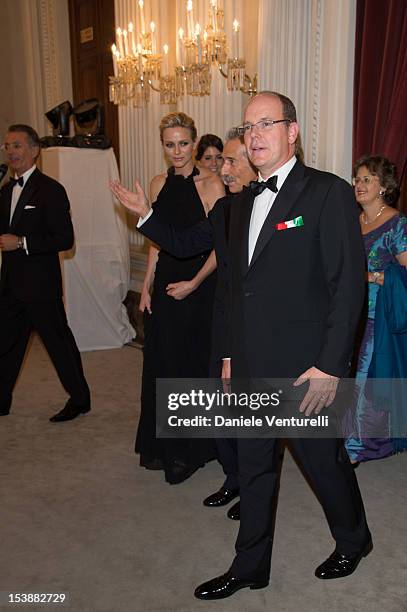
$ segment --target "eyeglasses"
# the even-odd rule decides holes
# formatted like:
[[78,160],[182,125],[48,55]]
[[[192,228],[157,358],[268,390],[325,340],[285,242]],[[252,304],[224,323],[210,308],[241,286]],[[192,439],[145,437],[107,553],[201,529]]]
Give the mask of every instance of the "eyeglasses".
[[352,185],[355,186],[361,183],[367,185],[372,184],[376,178],[377,180],[377,176],[364,176],[362,177],[356,177],[352,178]]
[[264,119],[253,124],[251,123],[246,123],[238,127],[237,129],[239,136],[243,136],[250,133],[253,128],[255,128],[260,131],[270,131],[273,127],[273,125],[280,123],[291,123],[291,121],[287,119],[274,120],[268,119]]

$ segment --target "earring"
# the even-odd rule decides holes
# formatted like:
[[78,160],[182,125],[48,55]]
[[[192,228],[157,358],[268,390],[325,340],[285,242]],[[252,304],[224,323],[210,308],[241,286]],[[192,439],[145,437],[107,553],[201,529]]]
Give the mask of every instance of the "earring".
[[380,190],[379,192],[379,196],[382,197],[385,195],[385,190]]

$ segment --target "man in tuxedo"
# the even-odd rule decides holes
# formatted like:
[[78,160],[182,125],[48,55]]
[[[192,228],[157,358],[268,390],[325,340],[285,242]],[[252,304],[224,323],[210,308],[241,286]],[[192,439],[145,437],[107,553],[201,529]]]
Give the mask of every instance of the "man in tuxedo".
[[0,286],[0,415],[8,415],[11,407],[13,389],[19,373],[31,333],[34,329],[40,336],[56,370],[62,384],[70,397],[62,410],[49,419],[53,422],[61,422],[73,419],[90,410],[90,393],[83,371],[80,354],[66,318],[62,297],[62,281],[58,252],[72,248],[74,240],[69,201],[62,185],[39,171],[35,164],[41,150],[38,135],[31,126],[21,125],[10,126],[3,145],[11,175],[10,181],[0,190],[0,247],[2,256]]
[[[227,231],[230,215],[230,208],[233,204],[235,195],[256,178],[255,172],[248,159],[243,139],[239,134],[237,128],[232,128],[227,135],[223,151],[223,162],[221,170],[221,178],[231,194],[219,200],[209,215],[214,234],[213,239],[217,262],[217,283],[214,300],[211,349],[211,361],[210,376],[215,378],[220,376],[222,369],[222,361],[225,350],[224,346],[225,330],[228,324],[225,315],[225,302],[227,298],[228,281]],[[222,486],[219,490],[205,498],[203,504],[208,507],[220,507],[227,504],[239,495],[237,447],[237,441],[233,438],[218,438],[216,442],[218,458],[222,466],[226,477]],[[233,520],[240,520],[240,503],[236,502],[228,511],[226,516]]]
[[[237,195],[230,213],[228,247],[229,267],[228,314],[229,328],[224,353],[223,377],[242,379],[276,378],[296,379],[295,385],[309,384],[299,408],[308,417],[331,406],[335,399],[339,378],[347,376],[355,331],[364,300],[364,254],[356,205],[351,187],[339,177],[304,166],[295,156],[299,129],[294,105],[286,96],[275,92],[261,92],[248,103],[241,129],[250,161],[259,171],[259,181]],[[243,588],[259,589],[268,585],[270,572],[274,522],[272,509],[278,482],[276,439],[247,439],[238,439],[240,494],[240,527],[236,545],[236,554],[229,571],[197,587],[194,596],[205,600],[225,598]],[[357,480],[341,439],[333,438],[293,438],[288,441],[321,503],[336,545],[335,551],[314,572],[319,579],[330,579],[347,576],[354,572],[361,559],[373,549]],[[131,196],[117,189],[118,198],[145,219],[141,231],[150,238],[182,257],[210,247],[214,231],[206,221],[185,237],[167,227],[151,212],[140,186],[136,183],[136,193]]]

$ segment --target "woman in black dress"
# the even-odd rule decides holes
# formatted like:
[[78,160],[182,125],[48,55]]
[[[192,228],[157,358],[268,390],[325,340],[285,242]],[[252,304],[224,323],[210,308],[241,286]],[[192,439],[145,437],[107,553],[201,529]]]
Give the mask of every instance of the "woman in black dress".
[[[216,455],[212,441],[192,439],[158,439],[155,434],[155,386],[156,378],[199,378],[208,376],[210,347],[212,306],[215,281],[213,272],[216,267],[215,255],[209,253],[181,260],[153,245],[150,249],[139,309],[145,313],[145,338],[140,420],[136,442],[136,450],[140,455],[140,464],[148,469],[164,469],[167,482],[175,484],[183,481]],[[196,130],[193,120],[182,112],[165,115],[160,124],[160,137],[167,160],[170,165],[168,172],[154,177],[151,182],[150,197],[154,207],[159,208],[165,220],[180,228],[187,228],[201,221],[208,213],[218,198],[224,196],[224,187],[217,175],[208,170],[194,168],[193,155],[196,138]]]

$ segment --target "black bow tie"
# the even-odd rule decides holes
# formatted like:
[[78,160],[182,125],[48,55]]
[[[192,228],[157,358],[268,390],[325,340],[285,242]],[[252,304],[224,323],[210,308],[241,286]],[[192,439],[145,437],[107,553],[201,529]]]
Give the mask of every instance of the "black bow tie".
[[260,195],[266,188],[270,189],[272,192],[276,193],[278,192],[277,185],[277,175],[271,177],[266,181],[250,181],[249,187],[254,194],[256,196]]
[[19,186],[23,187],[24,185],[24,180],[22,176],[17,179],[10,177],[10,179],[9,179],[12,186],[13,187],[18,184]]

